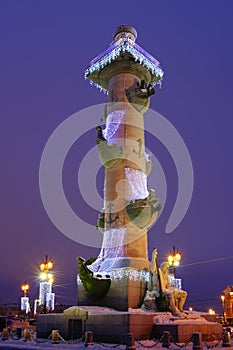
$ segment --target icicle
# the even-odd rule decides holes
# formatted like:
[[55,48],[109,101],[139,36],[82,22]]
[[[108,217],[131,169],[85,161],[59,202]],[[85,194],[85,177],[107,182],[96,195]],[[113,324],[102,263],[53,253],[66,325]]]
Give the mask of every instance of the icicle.
[[[130,43],[132,42],[127,39],[123,41],[119,41],[119,43],[116,47],[114,44],[106,50],[103,54],[99,55],[96,59],[92,60],[92,64],[85,72],[85,80],[88,76],[94,72],[104,68],[105,66],[109,64],[117,58],[123,52],[127,52],[131,54],[136,62],[139,61],[140,64],[148,69],[159,78],[162,79],[164,73],[159,66],[159,62],[148,53],[135,43]],[[159,84],[161,87],[161,82],[157,81],[154,85]],[[105,88],[101,88],[101,91],[106,92]],[[98,84],[93,84],[98,87]]]

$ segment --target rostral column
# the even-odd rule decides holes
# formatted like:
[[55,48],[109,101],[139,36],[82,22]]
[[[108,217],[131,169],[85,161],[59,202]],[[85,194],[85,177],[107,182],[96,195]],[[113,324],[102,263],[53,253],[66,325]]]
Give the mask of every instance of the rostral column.
[[[149,108],[150,96],[154,94],[156,84],[161,84],[163,75],[159,62],[135,43],[137,32],[132,26],[122,25],[115,30],[113,42],[108,49],[93,60],[85,73],[85,77],[95,86],[108,94],[108,102],[105,107],[102,118],[103,126],[97,126],[98,134],[96,142],[98,147],[99,157],[105,168],[104,197],[104,205],[99,214],[97,226],[103,234],[102,248],[96,260],[83,263],[86,270],[80,274],[80,264],[79,269],[78,304],[83,305],[103,305],[123,310],[140,307],[145,293],[149,267],[147,243],[147,228],[153,224],[161,207],[154,190],[147,188],[147,178],[151,169],[151,163],[149,155],[145,153],[144,130],[144,118],[143,113]],[[104,287],[94,285],[90,287],[85,276],[87,271],[91,271],[89,278],[102,280]],[[103,293],[96,290],[106,288],[106,281],[110,284]]]

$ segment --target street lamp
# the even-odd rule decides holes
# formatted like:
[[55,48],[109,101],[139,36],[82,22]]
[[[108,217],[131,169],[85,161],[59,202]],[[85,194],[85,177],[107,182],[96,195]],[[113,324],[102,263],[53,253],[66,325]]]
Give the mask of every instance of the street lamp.
[[47,281],[52,283],[53,281],[53,275],[48,271],[53,269],[53,262],[50,260],[48,260],[48,256],[46,254],[45,258],[45,261],[40,264],[41,276],[40,276],[42,280]]
[[41,279],[40,286],[40,295],[39,297],[40,301],[40,305],[43,305],[44,309],[44,313],[46,313],[46,307],[50,308],[47,304],[51,303],[51,308],[54,309],[54,293],[52,293],[52,285],[54,281],[54,279],[53,275],[50,270],[54,269],[53,268],[53,263],[50,259],[49,261],[47,254],[45,257],[45,261],[40,263],[40,272],[41,270],[40,279]]
[[25,283],[21,285],[21,289],[23,292],[24,296],[22,297],[21,298],[21,310],[24,311],[25,311],[26,315],[30,310],[29,296],[28,298],[27,296],[27,292],[29,289],[29,285],[26,281]]
[[225,296],[223,295],[221,295],[222,306],[223,312],[223,317],[224,325],[226,323],[226,319],[225,304]]
[[209,314],[211,315],[215,315],[215,312],[211,307],[208,311]]
[[176,267],[178,267],[180,263],[181,259],[181,254],[178,250],[178,248],[177,250],[173,244],[173,247],[168,256],[168,262],[169,266],[173,268],[173,274],[175,279],[176,277]]
[[27,292],[29,289],[29,284],[25,282],[21,287],[22,292],[23,290],[24,296],[25,298],[27,296]]

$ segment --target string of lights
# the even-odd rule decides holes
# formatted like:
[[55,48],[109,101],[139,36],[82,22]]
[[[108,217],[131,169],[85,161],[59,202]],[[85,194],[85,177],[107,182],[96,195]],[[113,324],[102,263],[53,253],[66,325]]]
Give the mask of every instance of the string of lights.
[[[155,59],[138,45],[127,38],[122,42],[120,41],[112,45],[104,52],[95,59],[93,60],[91,65],[85,72],[85,80],[91,74],[102,69],[113,61],[118,57],[119,57],[122,52],[126,52],[130,53],[136,62],[150,70],[152,74],[156,75],[157,79],[154,83],[154,85],[158,84],[161,85],[164,72],[162,70],[159,65],[159,62]],[[108,93],[103,87],[96,83],[90,80],[90,84],[95,86],[100,89],[101,92]]]

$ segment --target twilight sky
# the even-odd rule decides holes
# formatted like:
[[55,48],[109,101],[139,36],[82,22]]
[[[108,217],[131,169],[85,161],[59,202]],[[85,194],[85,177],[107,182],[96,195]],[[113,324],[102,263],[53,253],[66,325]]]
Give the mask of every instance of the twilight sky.
[[[159,60],[165,72],[163,87],[151,99],[151,108],[169,120],[181,135],[190,153],[194,172],[194,188],[192,200],[186,215],[178,227],[170,235],[164,232],[176,199],[178,189],[177,174],[173,159],[162,143],[150,134],[146,134],[147,145],[160,162],[166,177],[167,185],[167,199],[159,219],[149,232],[149,258],[154,244],[159,249],[159,262],[163,261],[174,243],[182,253],[182,264],[177,273],[183,280],[183,287],[189,294],[186,305],[205,311],[211,306],[220,311],[219,295],[226,286],[233,284],[232,218],[233,178],[232,148],[233,144],[232,92],[233,72],[232,64],[233,60],[233,2],[229,0],[187,0],[121,1],[95,1],[53,0],[49,1],[23,0],[0,0],[1,66],[0,88],[1,144],[1,201],[1,255],[0,304],[19,301],[21,295],[20,286],[26,279],[31,285],[30,295],[31,300],[38,296],[37,268],[47,253],[54,261],[56,276],[55,291],[58,303],[77,304],[76,276],[77,272],[76,257],[80,255],[86,258],[98,255],[99,249],[79,244],[79,237],[86,237],[85,224],[77,228],[77,241],[72,240],[58,230],[48,217],[41,199],[39,185],[39,168],[43,150],[52,132],[71,115],[83,109],[106,101],[107,97],[84,80],[84,72],[93,58],[106,49],[112,40],[112,33],[119,24],[129,24],[135,27],[138,33],[137,43]],[[93,125],[71,148],[65,160],[63,170],[63,182],[65,194],[74,212],[86,222],[88,232],[98,236],[95,226],[98,212],[81,198],[77,177],[81,162],[95,145],[96,120]],[[99,169],[95,186],[101,195],[103,188],[103,169]],[[93,187],[90,166],[84,187]],[[154,171],[151,184],[159,191]]]

